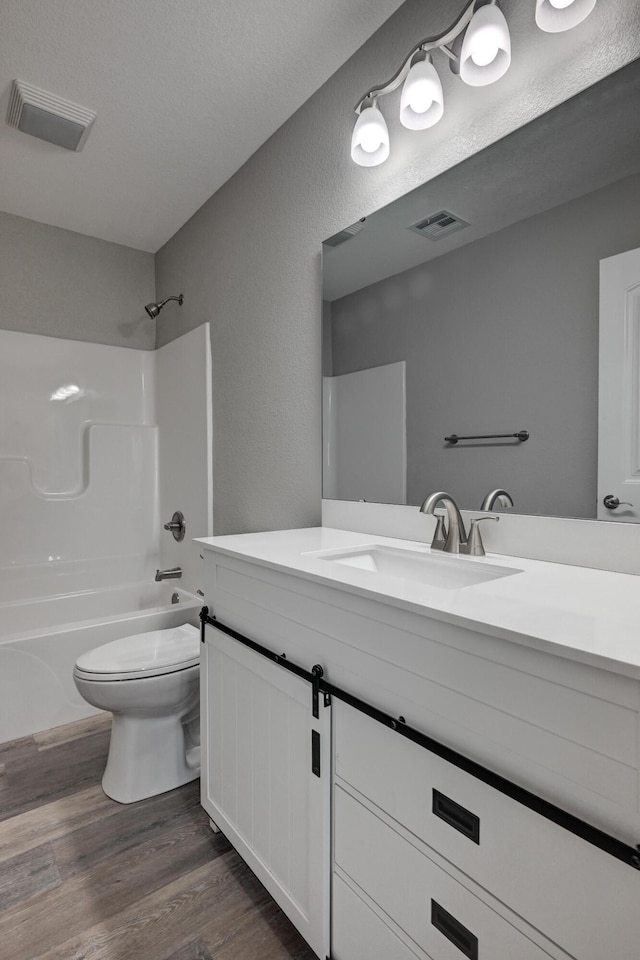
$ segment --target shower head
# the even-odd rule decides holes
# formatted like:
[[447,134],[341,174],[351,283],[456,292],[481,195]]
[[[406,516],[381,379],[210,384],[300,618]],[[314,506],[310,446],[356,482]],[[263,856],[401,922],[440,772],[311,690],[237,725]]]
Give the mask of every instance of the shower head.
[[170,301],[177,301],[182,306],[184,299],[182,293],[178,296],[170,296],[158,303],[150,303],[145,306],[145,310],[151,319],[156,318],[165,304]]

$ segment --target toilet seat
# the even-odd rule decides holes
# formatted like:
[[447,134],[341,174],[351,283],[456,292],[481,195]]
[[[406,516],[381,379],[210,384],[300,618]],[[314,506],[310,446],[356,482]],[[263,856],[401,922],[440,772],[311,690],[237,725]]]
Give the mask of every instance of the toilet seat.
[[126,637],[107,643],[81,655],[76,662],[74,673],[78,678],[98,682],[139,679],[168,674],[198,666],[200,654],[200,636],[197,628],[189,624],[158,630]]

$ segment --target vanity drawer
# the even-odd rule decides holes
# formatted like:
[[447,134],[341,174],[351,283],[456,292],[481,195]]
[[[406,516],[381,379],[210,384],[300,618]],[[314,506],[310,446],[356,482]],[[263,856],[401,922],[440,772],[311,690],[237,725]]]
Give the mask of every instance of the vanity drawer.
[[335,702],[335,774],[556,943],[581,960],[628,960],[637,955],[640,938],[640,871],[636,871],[555,824],[347,705]]
[[396,934],[363,900],[344,880],[334,874],[332,885],[332,941],[331,954],[332,960],[424,960],[426,955],[421,951],[415,953]]
[[409,936],[419,950],[438,960],[545,960],[550,956],[438,866],[424,854],[342,789],[336,786],[334,801],[335,826],[334,843],[334,858],[336,866],[361,888],[389,918]]

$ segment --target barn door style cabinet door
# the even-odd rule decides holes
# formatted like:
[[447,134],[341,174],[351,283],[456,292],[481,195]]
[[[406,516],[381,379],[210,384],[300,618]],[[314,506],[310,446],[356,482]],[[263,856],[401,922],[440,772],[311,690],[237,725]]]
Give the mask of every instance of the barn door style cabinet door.
[[330,771],[331,709],[320,696],[314,712],[314,689],[310,683],[207,623],[201,652],[202,804],[215,826],[220,828],[319,957],[329,956],[330,822]]

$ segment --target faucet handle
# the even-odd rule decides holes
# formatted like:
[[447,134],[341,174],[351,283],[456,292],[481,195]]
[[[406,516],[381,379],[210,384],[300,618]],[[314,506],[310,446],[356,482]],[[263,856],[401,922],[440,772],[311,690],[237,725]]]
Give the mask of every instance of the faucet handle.
[[444,550],[447,536],[447,532],[445,527],[444,516],[440,515],[434,515],[436,520],[436,525],[432,541],[430,546],[432,550]]
[[495,515],[489,515],[472,519],[470,523],[469,535],[466,543],[460,545],[460,553],[472,556],[485,556],[485,551],[479,527],[479,523],[487,520],[499,521],[500,517]]
[[185,538],[186,524],[184,516],[181,511],[175,511],[170,521],[164,524],[164,530],[171,532],[175,540],[179,542]]

